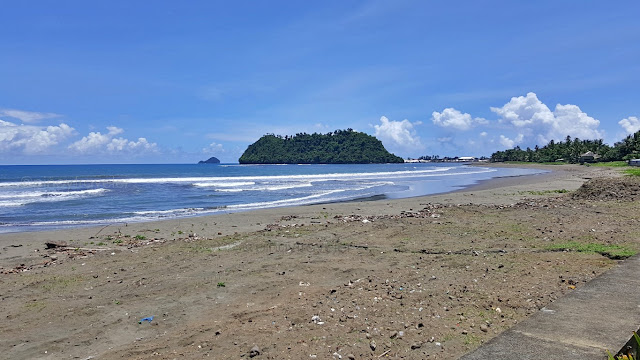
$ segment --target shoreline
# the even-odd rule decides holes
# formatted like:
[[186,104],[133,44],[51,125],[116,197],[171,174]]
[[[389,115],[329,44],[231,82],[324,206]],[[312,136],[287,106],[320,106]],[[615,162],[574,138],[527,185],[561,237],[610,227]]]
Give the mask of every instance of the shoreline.
[[[545,173],[539,174],[492,178],[463,188],[443,193],[397,199],[391,198],[370,200],[356,199],[348,201],[278,207],[236,212],[129,223],[118,223],[67,228],[4,233],[0,233],[0,249],[24,245],[23,250],[16,248],[11,251],[0,251],[0,266],[8,266],[3,262],[9,258],[15,259],[13,263],[35,258],[34,254],[27,251],[28,247],[41,246],[43,237],[49,241],[63,241],[85,239],[91,239],[105,234],[128,233],[133,234],[154,232],[157,238],[175,238],[178,232],[194,232],[200,236],[212,238],[264,230],[265,226],[280,222],[280,218],[293,216],[301,219],[297,223],[308,225],[315,224],[320,216],[323,221],[331,222],[330,218],[340,215],[358,214],[362,216],[375,216],[380,214],[399,215],[402,211],[418,209],[428,203],[455,204],[511,204],[521,200],[528,191],[545,191],[561,189],[575,190],[587,179],[594,176],[615,176],[616,172],[607,168],[581,167],[577,165],[554,166],[550,169],[544,165],[532,165],[531,167],[550,171]],[[496,167],[526,168],[526,165],[496,164]],[[481,165],[491,167],[493,163]]]
[[[428,198],[428,197],[461,192],[483,190],[512,185],[513,181],[508,180],[514,178],[522,178],[541,175],[545,175],[550,173],[542,173],[544,174],[522,175],[499,177],[483,180],[475,184],[471,184],[460,188],[440,193],[396,198],[383,194],[363,198],[359,198],[329,202],[323,202],[299,205],[287,206],[278,206],[259,209],[243,210],[227,212],[223,209],[220,213],[185,216],[173,218],[149,220],[144,220],[131,222],[125,221],[119,221],[91,224],[81,224],[61,227],[57,228],[53,227],[47,227],[4,232],[0,232],[0,246],[2,236],[7,235],[27,233],[41,233],[61,231],[71,231],[81,229],[95,229],[107,227],[128,226],[130,225],[135,226],[139,224],[151,224],[159,222],[174,221],[187,221],[191,219],[214,217],[238,213],[267,211],[281,209],[286,212],[284,209],[313,206],[348,203],[354,203],[378,201],[396,201],[410,199]],[[525,166],[505,166],[503,167],[522,168],[534,168],[544,170],[552,170],[537,166]],[[494,167],[501,167],[490,164],[479,164],[471,166]],[[535,183],[536,179],[530,182]]]

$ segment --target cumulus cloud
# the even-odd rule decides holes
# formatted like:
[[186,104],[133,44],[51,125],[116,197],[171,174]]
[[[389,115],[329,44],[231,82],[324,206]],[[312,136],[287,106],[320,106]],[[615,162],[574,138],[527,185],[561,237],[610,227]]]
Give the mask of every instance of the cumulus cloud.
[[62,123],[56,126],[46,126],[20,125],[11,122],[0,120],[0,152],[16,152],[26,154],[38,154],[42,153],[73,135],[75,130],[66,124]]
[[19,120],[25,123],[35,123],[41,120],[55,118],[60,117],[61,115],[53,113],[32,112],[14,109],[0,109],[0,116],[11,117]]
[[374,125],[375,131],[375,136],[385,143],[392,147],[407,149],[423,148],[419,137],[417,135],[413,125],[419,125],[421,122],[412,123],[406,119],[402,121],[391,121],[383,115],[380,119],[381,123],[380,125]]
[[223,145],[215,142],[213,142],[206,147],[202,149],[202,152],[206,154],[211,154],[211,153],[215,154],[224,153],[225,151]]
[[511,139],[502,135],[500,135],[500,139],[499,141],[501,145],[508,148],[512,148],[516,145],[520,143],[521,143],[524,138],[524,134],[519,134],[513,139]]
[[[530,92],[525,96],[513,97],[508,103],[501,107],[491,107],[492,111],[501,117],[501,122],[513,125],[523,137],[527,136],[536,137],[538,142],[546,143],[553,139],[558,140],[564,139],[567,135],[584,139],[591,139],[602,138],[604,134],[598,129],[600,121],[589,116],[576,105],[569,104],[565,105],[557,104],[553,112],[538,99],[536,93]],[[508,139],[503,142],[509,143]]]
[[454,128],[460,130],[468,130],[478,124],[485,124],[488,122],[484,119],[480,118],[473,118],[470,114],[461,112],[453,108],[445,108],[441,113],[436,111],[432,112],[432,120],[434,124],[443,127],[448,128]]
[[632,134],[638,131],[640,131],[640,119],[636,117],[632,116],[631,115],[630,117],[623,119],[617,123],[621,126],[622,126],[626,133],[627,134]]
[[117,127],[111,126],[106,128],[108,131],[105,135],[100,132],[92,132],[81,139],[71,144],[68,148],[73,151],[80,154],[87,155],[105,153],[111,154],[124,153],[134,154],[155,153],[159,151],[156,143],[149,143],[147,139],[143,137],[139,138],[135,141],[129,140],[122,137],[115,138],[115,136],[123,133],[124,130]]

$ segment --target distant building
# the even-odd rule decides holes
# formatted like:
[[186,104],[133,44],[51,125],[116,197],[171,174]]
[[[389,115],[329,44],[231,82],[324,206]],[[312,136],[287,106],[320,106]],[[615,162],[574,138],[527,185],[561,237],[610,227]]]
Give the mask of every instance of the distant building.
[[629,160],[629,165],[632,166],[636,166],[640,167],[640,159],[631,159],[633,160]]
[[593,151],[588,151],[580,156],[580,163],[586,163],[584,162],[590,163],[597,162],[600,157],[599,155],[592,152]]
[[458,157],[457,161],[464,162],[471,162],[476,161],[476,157],[464,156],[462,157]]

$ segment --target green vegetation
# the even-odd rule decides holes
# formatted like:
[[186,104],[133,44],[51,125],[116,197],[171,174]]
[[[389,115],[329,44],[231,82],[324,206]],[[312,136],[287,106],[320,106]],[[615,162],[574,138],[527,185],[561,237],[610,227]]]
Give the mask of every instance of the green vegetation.
[[217,285],[217,287],[226,287],[226,284],[223,282],[218,282]]
[[64,277],[62,276],[55,276],[44,281],[43,280],[42,288],[46,290],[61,290],[79,283],[84,279],[80,276],[75,275],[73,276]]
[[146,236],[138,234],[138,235],[135,236],[135,239],[138,240],[146,240]]
[[[564,165],[567,163],[563,161],[557,161],[555,162],[537,162],[537,163],[545,165]],[[505,161],[505,163],[510,164],[528,164],[531,162],[527,161]]]
[[625,169],[624,172],[629,175],[636,176],[640,176],[640,168],[632,168],[630,169]]
[[35,310],[36,311],[40,311],[46,307],[46,305],[44,301],[40,301],[34,300],[25,304],[25,308],[31,311]]
[[323,163],[342,164],[365,163],[402,163],[403,159],[388,152],[379,140],[367,134],[347,129],[321,134],[316,133],[312,134],[300,133],[293,136],[282,136],[271,134],[267,134],[248,147],[239,159],[240,164],[314,164]]
[[625,161],[611,161],[609,162],[601,162],[592,164],[592,166],[603,167],[625,167],[629,166],[627,162]]
[[[615,356],[614,356],[607,350],[606,352],[608,356],[607,360],[633,360],[637,358],[637,355],[635,358],[630,352],[625,355],[626,354],[619,354]],[[639,348],[640,346],[640,337],[634,330],[633,335],[633,337]]]
[[549,246],[545,249],[555,251],[561,251],[565,250],[589,253],[597,253],[612,259],[624,259],[632,256],[636,254],[636,251],[620,245],[607,245],[595,243],[581,243],[574,241],[570,241],[570,242],[555,244]]
[[580,155],[590,151],[600,156],[599,161],[608,162],[615,162],[615,166],[625,166],[620,163],[629,159],[640,158],[640,131],[639,131],[615,143],[613,147],[605,144],[602,139],[592,140],[581,140],[577,138],[573,139],[568,135],[564,141],[556,142],[552,140],[546,145],[542,147],[536,145],[534,149],[528,148],[524,150],[517,146],[512,149],[494,152],[490,159],[493,162],[503,162],[508,161],[544,163],[578,163],[580,160]]

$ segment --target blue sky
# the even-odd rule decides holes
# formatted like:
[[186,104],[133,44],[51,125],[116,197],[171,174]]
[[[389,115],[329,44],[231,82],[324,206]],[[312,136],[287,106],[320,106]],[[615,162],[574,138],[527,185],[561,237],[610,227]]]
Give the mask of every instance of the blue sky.
[[224,162],[235,162],[248,145],[266,133],[323,132],[351,128],[378,136],[389,150],[403,157],[424,155],[481,156],[516,145],[525,147],[567,137],[602,138],[609,144],[640,128],[640,1],[560,1],[316,1],[31,1],[2,3],[3,30],[0,35],[0,164],[107,163],[191,163],[214,155]]

